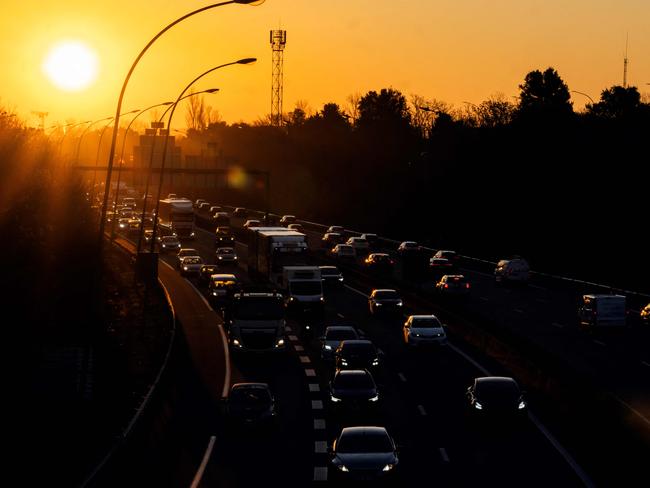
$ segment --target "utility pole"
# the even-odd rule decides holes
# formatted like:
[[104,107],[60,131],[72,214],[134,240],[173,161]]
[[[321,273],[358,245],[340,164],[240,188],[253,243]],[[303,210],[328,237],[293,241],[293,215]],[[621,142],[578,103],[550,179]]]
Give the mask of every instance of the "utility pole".
[[627,78],[628,58],[628,39],[629,35],[627,33],[626,35],[626,48],[624,60],[624,64],[623,83],[623,87],[627,89]]

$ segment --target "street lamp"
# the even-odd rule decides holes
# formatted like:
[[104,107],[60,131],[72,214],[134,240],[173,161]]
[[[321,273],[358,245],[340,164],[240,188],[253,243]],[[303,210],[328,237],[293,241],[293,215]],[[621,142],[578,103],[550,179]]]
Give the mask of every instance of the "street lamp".
[[120,162],[118,170],[118,174],[116,191],[114,199],[113,210],[113,217],[111,227],[111,240],[114,236],[115,216],[116,209],[119,199],[119,194],[121,179],[121,174],[122,170],[125,147],[127,136],[131,126],[140,115],[154,108],[161,106],[165,106],[173,104],[174,102],[169,101],[167,102],[159,103],[142,110],[135,115],[127,126],[124,134],[121,153],[120,156]]
[[[116,144],[117,134],[116,128],[119,122],[119,116],[125,91],[131,76],[135,68],[142,57],[155,41],[171,28],[186,19],[195,15],[214,8],[231,4],[246,4],[257,5],[261,4],[265,0],[229,0],[204,7],[193,11],[181,17],[169,24],[151,39],[138,55],[130,68],[124,81],[118,99],[115,118],[116,124],[113,129],[112,138],[106,177],[107,184],[110,185],[111,175]],[[100,222],[98,237],[98,248],[101,253],[101,248],[104,230],[105,220],[105,215],[107,204],[108,194],[105,192]]]
[[84,136],[92,126],[100,122],[105,121],[111,121],[115,118],[113,117],[106,117],[108,118],[104,118],[96,120],[92,122],[85,128],[80,137],[77,146],[75,159],[75,163],[78,167],[79,161],[79,156],[81,144],[82,141]]
[[247,65],[255,62],[257,58],[242,58],[240,60],[219,65],[208,70],[198,76],[187,85],[179,95],[175,104],[171,106],[171,110],[167,124],[168,130],[164,142],[162,157],[158,191],[156,202],[156,208],[152,236],[150,253],[153,253],[155,248],[155,242],[157,227],[160,197],[161,195],[164,173],[166,154],[169,137],[169,129],[171,129],[171,124],[176,106],[193,84],[206,75],[219,69],[232,65],[238,64]]
[[[155,144],[156,140],[157,127],[155,127],[151,147],[150,158],[145,185],[145,189],[138,241],[137,248],[137,252],[140,253],[144,229],[144,220],[146,213],[146,209],[150,182],[153,165]],[[171,103],[159,118],[158,123],[159,125],[163,121],[165,116],[169,110],[174,108],[179,102],[186,98],[206,93],[211,94],[220,90],[217,88],[213,88],[194,93],[189,94]],[[157,207],[154,216],[154,226],[157,219]]]
[[582,95],[586,97],[591,101],[592,105],[595,104],[594,100],[588,94],[575,90],[569,90],[573,93],[581,94]]
[[[93,123],[91,122],[93,121],[82,121],[84,122],[74,123],[70,123],[63,126],[62,125],[62,129],[70,128],[70,129],[80,125]],[[64,130],[63,132],[63,136],[61,137],[57,143],[58,149],[58,154],[60,155],[61,150],[63,141],[67,135],[70,131],[68,130],[69,131]]]

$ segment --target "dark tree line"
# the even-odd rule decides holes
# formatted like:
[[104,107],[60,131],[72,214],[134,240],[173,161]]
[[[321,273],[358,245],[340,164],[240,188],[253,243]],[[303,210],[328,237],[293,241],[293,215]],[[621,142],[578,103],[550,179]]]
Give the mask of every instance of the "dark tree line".
[[[269,127],[263,120],[254,125],[213,123],[203,131],[190,131],[189,138],[216,142],[223,156],[241,167],[271,172],[271,207],[276,212],[294,213],[303,218],[400,239],[416,239],[437,247],[448,247],[473,256],[496,259],[515,253],[529,257],[534,268],[641,287],[641,268],[648,263],[642,234],[647,206],[647,142],[650,131],[650,105],[643,103],[637,88],[616,86],[603,90],[600,100],[579,113],[574,111],[569,88],[553,68],[526,74],[516,104],[499,95],[459,110],[442,102],[413,95],[410,102],[394,88],[371,91],[355,99],[353,115],[331,102],[312,115],[300,107],[286,115],[284,128]],[[221,191],[210,198],[238,205],[264,207],[264,193],[251,189]]]

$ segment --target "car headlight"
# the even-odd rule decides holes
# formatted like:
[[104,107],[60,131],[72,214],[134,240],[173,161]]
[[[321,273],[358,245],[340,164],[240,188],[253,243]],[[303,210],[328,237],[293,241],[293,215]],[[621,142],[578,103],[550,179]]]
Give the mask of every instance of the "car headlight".
[[372,366],[378,366],[379,364],[379,359],[377,358],[372,361]]
[[284,346],[285,341],[283,340],[285,339],[278,339],[276,343],[276,347],[280,347]]
[[189,267],[185,266],[182,268],[186,271],[189,269],[187,268]]
[[402,301],[398,301],[396,305],[400,307],[403,306],[403,302]]
[[382,306],[382,303],[375,302],[374,305],[377,306]]
[[216,259],[221,260],[224,258],[222,256],[217,256],[219,257]]
[[326,345],[325,344],[324,349],[329,351],[332,350],[332,346],[328,345]]
[[526,408],[526,402],[522,400],[522,402],[521,400],[518,406],[518,409],[521,410]]
[[324,302],[325,301],[324,297],[321,296],[320,298],[320,302]]
[[348,362],[344,359],[341,360],[341,365],[343,366],[347,366],[348,364]]
[[332,402],[337,403],[337,402],[341,402],[341,399],[337,397],[336,397],[333,395],[330,396]]
[[344,281],[343,277],[339,277],[338,279],[341,283],[342,282]]
[[387,472],[392,470],[393,469],[395,465],[393,464],[386,464],[382,470],[383,472]]
[[236,256],[234,256],[233,259],[236,260],[239,258]]
[[479,402],[475,402],[474,405],[475,409],[480,410],[482,410],[483,407],[482,406]]
[[190,234],[191,237],[194,237],[195,235],[194,231],[193,233],[192,231]]
[[368,400],[371,402],[377,402],[379,400],[379,396],[378,394]]
[[215,291],[214,290],[212,294],[214,295],[212,296],[216,296],[219,294]]
[[349,469],[344,465],[339,465],[338,468],[340,471],[345,472],[349,472]]
[[240,341],[236,339],[233,339],[232,343],[234,346],[241,347]]

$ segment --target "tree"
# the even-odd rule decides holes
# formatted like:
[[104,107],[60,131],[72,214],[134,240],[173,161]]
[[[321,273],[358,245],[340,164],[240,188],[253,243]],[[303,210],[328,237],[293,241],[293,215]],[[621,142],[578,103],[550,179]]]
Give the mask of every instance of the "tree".
[[[187,99],[188,105],[185,117],[187,128],[201,131],[209,125],[210,121],[210,115],[211,107],[206,107],[204,96],[189,96]],[[194,94],[193,90],[190,95]]]
[[543,73],[538,70],[532,71],[527,74],[523,84],[519,85],[520,91],[520,101],[518,109],[519,117],[534,119],[561,118],[565,117],[573,113],[573,109],[569,88],[559,75],[553,68],[549,67]]
[[360,99],[358,103],[359,117],[357,122],[358,128],[369,128],[381,130],[403,130],[408,127],[410,129],[411,118],[406,99],[403,94],[396,90],[390,88],[388,89],[383,89],[378,93],[375,91],[370,91]]
[[640,114],[644,105],[641,101],[641,95],[636,87],[625,87],[617,85],[602,91],[600,101],[594,104],[588,104],[586,107],[588,113],[597,117],[608,119],[628,119]]
[[505,126],[511,123],[515,112],[515,105],[506,99],[503,94],[497,93],[473,108],[479,127],[494,127]]

